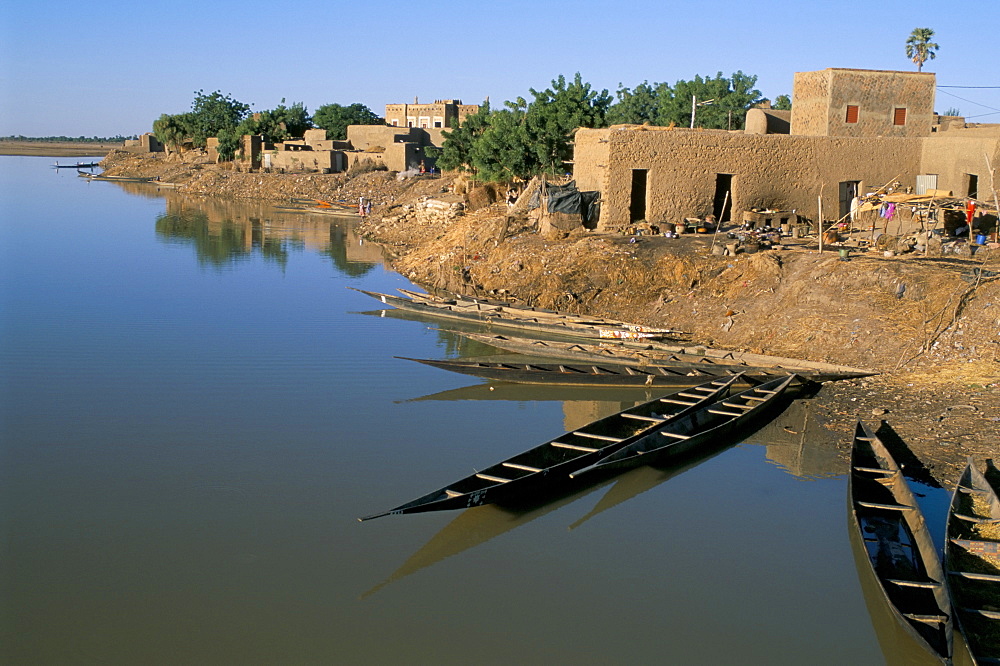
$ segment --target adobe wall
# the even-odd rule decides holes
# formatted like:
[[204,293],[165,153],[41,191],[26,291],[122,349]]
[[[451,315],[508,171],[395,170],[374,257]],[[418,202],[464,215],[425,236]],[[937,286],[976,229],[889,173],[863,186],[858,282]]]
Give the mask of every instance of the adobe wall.
[[829,132],[829,116],[830,78],[827,70],[809,72],[796,72],[793,77],[793,85],[791,123],[791,134],[812,136],[825,135]]
[[756,108],[751,108],[746,113],[744,129],[745,134],[790,134],[790,127],[791,111]]
[[[792,133],[798,135],[843,136],[850,137],[898,137],[927,136],[934,121],[935,74],[927,73],[832,68],[815,72],[796,72],[793,84]],[[895,108],[906,109],[905,124],[894,125],[893,116]],[[846,122],[848,104],[858,107],[857,122]]]
[[403,127],[393,127],[378,125],[349,125],[347,129],[347,139],[355,150],[366,150],[374,146],[380,146],[385,148],[394,143],[401,141],[415,141],[414,135],[416,130]]
[[574,135],[574,167],[573,174],[578,188],[582,191],[604,191],[606,186],[607,168],[609,161],[609,137],[613,129],[597,129],[579,128]]
[[922,141],[921,173],[938,175],[937,189],[951,190],[955,196],[962,197],[968,195],[968,174],[978,175],[978,198],[992,201],[992,193],[990,189],[990,175],[987,163],[987,155],[991,164],[997,171],[997,187],[1000,188],[1000,137],[976,134],[963,136],[961,129],[939,135],[935,134]]
[[317,171],[323,173],[331,173],[339,170],[339,159],[335,156],[340,154],[332,151],[298,150],[269,152],[269,163],[271,169],[286,172],[302,172]]
[[[703,217],[713,211],[717,174],[733,174],[731,209],[736,219],[741,211],[759,207],[782,210],[796,209],[804,217],[815,220],[818,214],[817,197],[822,193],[825,219],[837,218],[839,209],[839,181],[862,181],[861,188],[872,189],[897,179],[904,185],[914,184],[921,157],[920,139],[850,139],[777,135],[748,135],[716,131],[669,130],[633,127],[607,130],[607,143],[602,143],[600,134],[582,131],[577,134],[576,176],[579,188],[602,190],[600,230],[618,230],[630,224],[632,169],[647,169],[646,221],[656,224],[680,222],[684,217]],[[600,163],[608,165],[602,178]]]

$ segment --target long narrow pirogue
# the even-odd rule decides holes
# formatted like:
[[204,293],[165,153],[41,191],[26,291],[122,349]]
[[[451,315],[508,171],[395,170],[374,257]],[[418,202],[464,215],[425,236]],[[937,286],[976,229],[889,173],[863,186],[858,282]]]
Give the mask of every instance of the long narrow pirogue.
[[[626,365],[607,363],[592,364],[494,361],[487,357],[476,359],[442,360],[396,357],[406,360],[410,360],[442,369],[497,381],[532,384],[572,385],[628,387],[656,386],[671,387],[699,384],[709,377],[724,377],[742,373],[746,378],[759,382],[785,377],[790,371],[767,368],[754,368],[713,364],[676,363],[668,365]],[[817,382],[832,381],[865,377],[870,373],[832,372],[795,370],[801,377]]]
[[852,450],[849,489],[852,528],[858,532],[863,540],[868,558],[882,591],[894,615],[908,633],[928,651],[946,663],[951,663],[953,630],[951,605],[938,555],[915,497],[896,462],[882,441],[860,421],[856,427]]
[[764,383],[720,401],[702,405],[660,429],[655,438],[646,438],[605,454],[589,466],[572,473],[570,477],[577,478],[597,470],[624,469],[646,465],[661,464],[678,457],[689,454],[696,449],[727,444],[738,430],[766,417],[781,401],[782,397],[793,381],[800,380],[796,374],[790,374]]
[[639,365],[670,365],[688,363],[703,365],[719,365],[740,366],[746,369],[763,368],[783,372],[798,372],[802,370],[868,375],[876,374],[869,370],[822,362],[687,345],[669,344],[654,341],[636,342],[621,340],[587,341],[564,341],[531,339],[512,335],[494,334],[489,335],[457,331],[461,336],[511,353],[544,357],[548,359],[565,359],[577,362],[582,361]]
[[366,517],[362,521],[393,514],[402,514],[463,508],[515,499],[549,484],[567,481],[571,472],[586,466],[613,451],[650,437],[675,420],[702,406],[724,398],[738,379],[738,375],[722,380],[716,380],[676,393],[655,399],[593,422],[442,488],[385,512]]
[[428,317],[481,323],[489,326],[539,332],[566,337],[590,339],[654,339],[668,337],[679,333],[670,329],[651,328],[610,319],[585,317],[578,315],[546,312],[468,301],[450,301],[425,298],[417,299],[357,289],[349,288],[372,297],[386,305],[424,315]]
[[1000,664],[1000,502],[996,490],[970,459],[953,494],[947,521],[945,553],[945,568],[956,618],[956,625],[961,631],[976,664]]

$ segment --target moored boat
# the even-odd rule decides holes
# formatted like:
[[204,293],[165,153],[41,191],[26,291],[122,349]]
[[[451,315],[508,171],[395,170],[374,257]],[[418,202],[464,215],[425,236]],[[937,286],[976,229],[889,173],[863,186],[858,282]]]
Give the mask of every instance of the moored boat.
[[[597,459],[594,463],[571,474],[575,478],[600,470],[629,468],[644,465],[660,464],[702,448],[716,447],[726,444],[737,431],[769,416],[779,404],[793,381],[801,381],[796,374],[787,374],[716,402],[703,404],[659,429],[657,436],[632,443],[615,451],[611,451]],[[688,393],[682,392],[676,395],[684,397]]]
[[425,298],[417,299],[351,288],[374,298],[386,305],[420,314],[428,317],[481,323],[489,326],[538,332],[565,337],[593,339],[651,340],[669,337],[679,333],[670,329],[656,329],[630,323],[600,318],[591,318],[570,314],[549,313],[544,315],[531,311],[520,311],[512,308],[474,302],[463,302]]
[[[500,360],[491,360],[491,356],[474,359],[441,360],[398,357],[450,371],[498,381],[533,384],[635,387],[651,386],[672,387],[699,384],[709,377],[723,377],[743,373],[747,380],[758,382],[785,377],[789,371],[769,368],[752,368],[724,365],[685,363],[665,365],[628,365],[608,363],[541,363]],[[865,377],[868,373],[831,372],[795,370],[802,378],[817,382],[822,382]]]
[[951,663],[953,630],[951,605],[941,564],[921,510],[898,465],[882,441],[859,421],[854,435],[848,488],[851,510],[851,529],[856,531],[863,541],[868,559],[890,608],[901,626],[931,654],[946,663]]
[[366,517],[362,521],[389,515],[455,509],[513,500],[544,485],[568,481],[570,473],[587,466],[609,453],[647,438],[656,437],[659,430],[692,411],[725,397],[738,379],[739,375],[723,379],[716,379],[684,391],[660,397],[595,421],[467,477],[385,512]]
[[996,489],[970,460],[953,493],[946,526],[945,567],[957,626],[961,631],[971,654],[977,664],[1000,664],[1000,502]]
[[635,343],[624,341],[564,341],[533,339],[501,334],[481,334],[458,331],[462,336],[510,353],[539,356],[551,359],[561,358],[576,361],[591,361],[640,365],[671,365],[681,363],[692,363],[702,365],[723,365],[740,366],[745,369],[754,368],[767,368],[784,372],[797,372],[804,370],[864,375],[876,374],[869,370],[828,363],[688,345],[669,345],[662,342]]

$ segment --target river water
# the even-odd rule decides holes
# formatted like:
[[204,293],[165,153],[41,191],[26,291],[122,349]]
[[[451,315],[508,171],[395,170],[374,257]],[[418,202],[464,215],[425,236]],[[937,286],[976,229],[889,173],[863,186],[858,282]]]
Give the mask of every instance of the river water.
[[816,423],[804,399],[739,445],[679,469],[640,468],[577,494],[516,513],[494,507],[358,521],[358,517],[388,509],[587,422],[650,397],[643,392],[496,386],[394,357],[442,358],[491,352],[426,322],[379,313],[377,302],[346,287],[388,292],[413,285],[384,265],[379,247],[360,241],[348,219],[188,197],[152,186],[85,181],[46,158],[1,157],[0,173],[0,662],[15,664],[610,663],[880,664],[892,630],[878,631],[878,612],[867,605],[847,529],[845,443]]

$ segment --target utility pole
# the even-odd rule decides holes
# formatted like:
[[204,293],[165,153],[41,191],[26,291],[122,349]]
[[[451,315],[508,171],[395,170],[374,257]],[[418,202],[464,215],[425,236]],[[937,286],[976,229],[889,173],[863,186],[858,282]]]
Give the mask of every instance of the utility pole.
[[716,100],[711,99],[700,102],[697,102],[696,95],[692,95],[692,106],[691,115],[690,128],[693,129],[695,124],[696,107],[712,104]]

